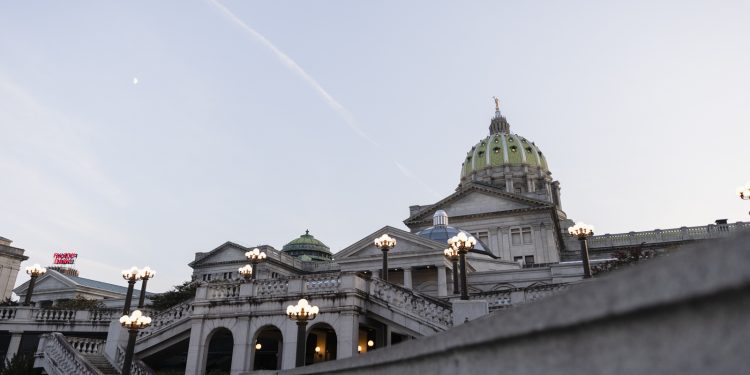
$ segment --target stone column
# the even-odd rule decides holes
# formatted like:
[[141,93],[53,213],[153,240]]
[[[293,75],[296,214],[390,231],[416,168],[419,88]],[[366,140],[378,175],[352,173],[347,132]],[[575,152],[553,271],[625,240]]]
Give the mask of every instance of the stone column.
[[282,343],[283,349],[281,369],[290,369],[295,368],[297,345],[297,336],[298,328],[296,322],[290,319],[286,319],[286,322],[283,327],[280,327],[282,331],[283,341]]
[[196,319],[191,322],[191,329],[190,333],[189,346],[186,363],[186,374],[190,374],[201,375],[205,374],[205,369],[207,357],[207,339],[204,337],[203,320]]
[[341,359],[351,357],[357,354],[357,345],[359,337],[359,315],[354,311],[343,311],[338,315],[336,327],[335,326],[337,337],[337,359]]
[[231,373],[241,373],[252,369],[248,367],[251,361],[249,357],[253,349],[254,344],[249,336],[250,322],[250,317],[246,316],[236,317],[238,323],[232,328],[233,340],[233,349],[231,363]]
[[23,331],[11,331],[11,336],[9,344],[6,355],[6,360],[12,360],[12,359],[18,351],[21,342]]
[[408,289],[412,289],[413,288],[412,283],[412,269],[409,267],[403,269],[403,286]]
[[438,291],[438,296],[443,297],[448,296],[447,287],[446,269],[445,265],[439,265],[437,267]]

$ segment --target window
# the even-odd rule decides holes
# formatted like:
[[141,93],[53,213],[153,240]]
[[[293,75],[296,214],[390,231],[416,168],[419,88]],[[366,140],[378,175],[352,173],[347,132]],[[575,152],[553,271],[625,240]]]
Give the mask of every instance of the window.
[[512,245],[533,244],[532,237],[532,231],[531,227],[527,227],[511,228],[510,235],[511,233],[511,241]]
[[[470,234],[485,245],[489,246],[489,232],[487,231],[477,231],[475,232],[470,232]],[[489,251],[491,249],[484,249]]]
[[521,188],[520,187],[516,187],[518,188],[515,188],[515,193],[517,194],[521,194],[522,192]]
[[521,263],[522,265],[523,261],[523,256],[516,256],[512,259],[514,259],[514,262]]
[[524,263],[527,265],[533,265],[534,263],[534,256],[532,255],[528,255],[524,257]]

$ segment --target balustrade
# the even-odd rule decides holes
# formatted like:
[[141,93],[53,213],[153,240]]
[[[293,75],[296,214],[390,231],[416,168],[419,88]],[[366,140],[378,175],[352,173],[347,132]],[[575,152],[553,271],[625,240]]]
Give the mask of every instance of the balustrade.
[[285,295],[288,291],[288,281],[285,279],[269,279],[265,280],[255,280],[256,288],[256,295],[264,297],[269,296]]
[[0,308],[0,320],[5,320],[14,319],[16,316],[17,309],[12,307],[10,308]]
[[339,288],[341,283],[338,275],[333,275],[326,277],[320,277],[308,279],[305,279],[305,290],[310,293],[321,292],[337,291]]
[[151,316],[152,320],[151,326],[138,331],[138,341],[150,336],[156,332],[170,327],[177,323],[189,318],[192,314],[193,310],[193,300],[189,300],[181,303],[161,312],[155,314]]
[[77,350],[67,342],[65,337],[59,333],[42,334],[39,346],[40,350],[36,357],[43,359],[44,366],[48,373],[57,374],[98,375],[101,373],[87,362]]
[[65,310],[45,309],[41,309],[36,311],[34,315],[35,320],[50,321],[70,321],[75,320],[76,314],[76,310]]
[[444,328],[450,327],[452,318],[452,313],[449,307],[440,305],[424,296],[420,296],[411,291],[377,279],[371,279],[370,296],[385,302],[389,307],[396,308],[401,311],[428,321]]
[[76,337],[65,337],[66,341],[77,351],[82,354],[101,354],[104,348],[106,340],[100,339],[95,339]]
[[[145,364],[141,360],[134,358],[132,363],[131,370],[131,375],[156,375],[156,373]],[[118,346],[116,352],[114,367],[121,373],[124,363],[125,355],[125,350]]]

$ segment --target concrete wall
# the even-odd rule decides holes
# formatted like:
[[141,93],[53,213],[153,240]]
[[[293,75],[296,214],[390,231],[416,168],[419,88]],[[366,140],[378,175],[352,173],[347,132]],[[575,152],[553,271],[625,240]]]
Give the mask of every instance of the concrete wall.
[[749,235],[730,240],[719,240],[694,245],[681,252],[583,282],[558,295],[516,308],[503,310],[436,335],[404,343],[353,358],[283,371],[280,374],[399,374],[404,373],[455,374],[484,373],[529,374],[741,374],[750,370],[747,341],[750,336],[750,268]]

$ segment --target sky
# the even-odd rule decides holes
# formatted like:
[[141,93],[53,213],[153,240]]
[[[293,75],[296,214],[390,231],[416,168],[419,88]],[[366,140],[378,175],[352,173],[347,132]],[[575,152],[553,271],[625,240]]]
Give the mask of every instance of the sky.
[[[0,2],[0,233],[31,258],[21,266],[51,263],[53,252],[77,252],[80,276],[120,284],[120,269],[148,265],[158,272],[148,287],[158,292],[189,279],[194,252],[206,252],[229,240],[247,246],[269,244],[279,249],[307,229],[336,252],[387,225],[403,228],[409,205],[433,203],[455,191],[464,154],[487,133],[494,106],[491,96],[498,96],[512,131],[534,141],[546,155],[554,178],[560,181],[563,208],[571,219],[593,224],[600,234],[711,224],[714,220],[747,221],[750,204],[735,196],[735,188],[750,180],[748,169],[750,129],[750,1],[519,2],[515,1],[315,1],[176,0],[116,2],[74,1]],[[17,285],[29,278],[19,274]]]

